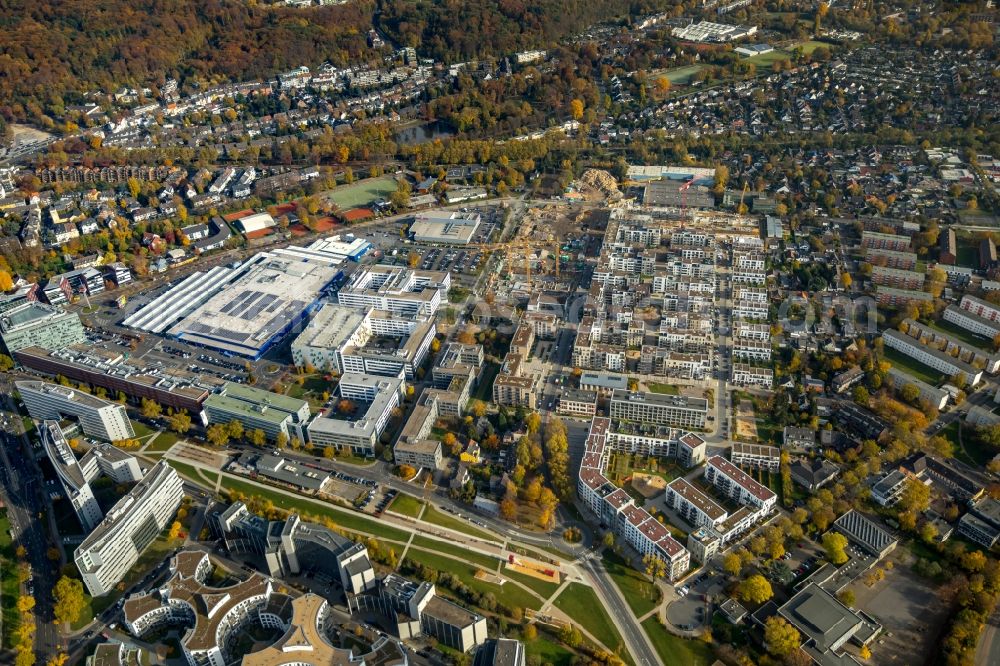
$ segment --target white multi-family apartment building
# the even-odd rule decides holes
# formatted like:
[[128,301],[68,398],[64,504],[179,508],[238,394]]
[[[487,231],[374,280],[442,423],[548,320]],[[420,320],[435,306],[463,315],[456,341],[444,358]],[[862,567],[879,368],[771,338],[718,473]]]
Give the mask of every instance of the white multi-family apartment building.
[[116,403],[101,399],[77,389],[39,381],[20,381],[15,384],[31,417],[37,421],[50,420],[60,421],[67,416],[77,420],[86,435],[108,441],[116,441],[134,438],[135,434],[124,406]]
[[704,428],[708,410],[708,401],[702,398],[620,390],[616,390],[612,395],[610,403],[610,416],[614,419],[664,425],[670,425],[687,428]]
[[771,338],[770,325],[763,323],[754,323],[738,320],[733,322],[733,339],[743,339],[769,341]]
[[943,319],[973,333],[987,337],[991,339],[1000,333],[1000,321],[991,320],[954,305],[948,305],[943,312]]
[[740,386],[758,386],[769,389],[773,388],[773,371],[769,368],[758,367],[743,363],[734,362],[732,365],[731,382]]
[[751,300],[741,299],[734,302],[732,313],[735,319],[753,320],[757,321],[768,319],[769,309],[767,302],[762,302]]
[[965,375],[971,385],[976,385],[981,381],[983,372],[982,370],[936,349],[922,344],[921,342],[893,329],[883,331],[883,341],[886,346],[896,350],[950,377],[961,373]]
[[717,528],[728,516],[728,512],[714,500],[685,479],[681,477],[673,480],[667,486],[665,497],[665,502],[667,506],[677,512],[684,520],[697,527],[706,527]]
[[778,472],[780,468],[780,450],[776,447],[754,444],[734,442],[730,450],[730,461],[739,466],[766,470],[770,472]]
[[153,466],[140,482],[115,504],[105,517],[74,551],[74,561],[90,594],[98,597],[111,591],[134,565],[141,555],[173,518],[183,498],[182,482],[174,469],[165,461],[161,460]]
[[733,347],[732,354],[734,358],[742,359],[754,362],[767,362],[771,360],[772,356],[771,342],[752,339],[735,339]]
[[729,497],[737,502],[770,512],[776,503],[777,497],[774,492],[757,482],[729,461],[717,455],[709,459],[706,467],[705,478]]
[[442,302],[446,301],[451,282],[449,272],[418,271],[396,266],[377,264],[354,273],[347,283],[338,291],[337,298],[340,304],[355,308],[385,310],[401,316],[422,315],[426,317],[433,316]]

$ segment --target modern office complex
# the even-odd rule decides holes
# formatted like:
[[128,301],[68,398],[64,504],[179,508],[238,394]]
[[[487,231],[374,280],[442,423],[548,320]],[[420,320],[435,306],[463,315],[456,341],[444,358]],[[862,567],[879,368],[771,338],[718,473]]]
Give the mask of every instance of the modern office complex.
[[373,308],[411,317],[418,314],[427,317],[433,316],[440,304],[446,301],[451,282],[449,272],[417,271],[401,267],[378,264],[355,272],[347,283],[338,292],[338,302],[342,305],[365,310]]
[[0,314],[0,338],[9,355],[26,347],[37,346],[48,350],[61,349],[69,345],[86,342],[86,336],[78,314],[68,312],[60,307],[47,305],[36,301],[27,301]]
[[708,410],[708,403],[706,399],[646,392],[620,391],[613,392],[610,403],[610,415],[612,419],[673,426],[684,428],[704,428]]
[[437,470],[440,466],[443,457],[441,444],[439,441],[422,439],[413,441],[398,441],[393,449],[396,465],[409,465],[418,470],[422,468]]
[[84,434],[107,441],[116,441],[133,438],[135,434],[125,409],[122,405],[98,398],[77,389],[39,381],[20,381],[15,384],[31,417],[37,421],[50,420],[60,421],[66,418],[72,418],[79,422]]
[[394,633],[402,639],[411,639],[425,635],[433,637],[445,645],[461,652],[467,652],[484,643],[488,638],[485,617],[465,609],[437,595],[434,585],[427,582],[415,583],[396,574],[388,574],[372,593],[348,596],[348,607],[353,611],[374,611],[384,617],[394,628]]
[[958,533],[987,548],[992,548],[1000,539],[1000,502],[990,497],[984,497],[970,503],[969,511],[963,515],[958,524]]
[[366,311],[327,303],[315,315],[305,329],[294,341],[291,348],[294,363],[299,366],[307,365],[340,373],[353,372],[397,377],[402,372],[407,379],[413,379],[417,369],[424,361],[436,332],[435,324],[429,318],[399,317],[388,311],[370,309]]
[[340,379],[337,390],[341,398],[356,404],[357,415],[339,415],[332,410],[313,419],[307,427],[308,440],[318,447],[332,446],[338,449],[348,448],[356,455],[375,456],[375,446],[386,426],[393,411],[400,403],[403,395],[404,383],[401,377],[388,377],[346,372]]
[[272,442],[282,435],[288,438],[297,437],[304,442],[304,428],[310,416],[310,408],[307,401],[286,396],[236,383],[227,382],[221,392],[211,394],[205,401],[203,405],[209,423],[227,423],[233,420],[240,422],[246,430],[261,429]]
[[138,484],[110,510],[104,518],[75,550],[74,559],[85,585],[92,596],[99,596],[111,591],[132,567],[147,548],[174,517],[183,497],[182,483],[175,470],[162,460],[153,466]]
[[220,513],[210,515],[210,524],[217,536],[223,540],[228,550],[234,553],[251,553],[261,558],[261,568],[274,577],[280,577],[307,574],[324,576],[330,580],[339,581],[345,592],[358,594],[373,587],[375,583],[375,574],[365,546],[317,524],[303,522],[296,514],[292,514],[284,521],[270,521],[254,514],[241,502],[236,502]]

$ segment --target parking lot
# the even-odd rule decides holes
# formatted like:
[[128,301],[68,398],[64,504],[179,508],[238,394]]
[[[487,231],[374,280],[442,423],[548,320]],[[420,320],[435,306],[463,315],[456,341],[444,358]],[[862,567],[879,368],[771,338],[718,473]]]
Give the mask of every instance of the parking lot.
[[676,589],[679,598],[668,605],[666,609],[666,615],[669,622],[681,630],[688,631],[697,629],[711,622],[711,607],[714,600],[721,600],[724,588],[724,578],[721,574],[711,570],[705,570]]

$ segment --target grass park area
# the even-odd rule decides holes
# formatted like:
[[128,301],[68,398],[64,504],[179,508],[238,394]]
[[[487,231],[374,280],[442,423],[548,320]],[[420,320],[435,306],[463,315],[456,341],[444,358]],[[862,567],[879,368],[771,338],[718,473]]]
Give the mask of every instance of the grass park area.
[[410,536],[407,532],[390,526],[383,522],[361,516],[346,509],[338,509],[326,502],[304,497],[293,497],[269,488],[229,477],[223,477],[222,488],[238,492],[248,496],[256,496],[272,502],[275,507],[289,511],[328,518],[344,529],[375,535],[381,539],[400,542],[406,542]]
[[702,70],[704,66],[695,64],[657,72],[653,79],[654,80],[661,75],[665,75],[670,82],[675,85],[686,85],[690,83],[693,76],[697,73]]
[[[579,583],[574,582],[567,586],[554,601],[554,605],[571,617],[578,619],[578,623],[607,647],[627,661],[628,653],[623,641],[617,629],[608,615],[596,594],[591,588]],[[590,612],[580,612],[584,609],[590,609]]]
[[633,613],[636,617],[640,617],[652,610],[658,605],[661,599],[661,594],[656,585],[649,580],[646,576],[632,568],[626,561],[616,554],[610,552],[605,554],[603,562],[606,569],[621,591]]
[[916,360],[892,348],[885,347],[884,352],[885,359],[887,360],[894,366],[933,386],[937,386],[945,378],[943,374]]
[[553,595],[558,589],[559,585],[553,582],[548,582],[530,575],[520,573],[508,568],[504,568],[500,571],[503,576],[527,586],[538,594],[547,599]]
[[662,383],[651,382],[647,384],[649,391],[653,393],[672,395],[679,395],[679,387],[675,385]]
[[385,199],[397,189],[396,182],[392,176],[384,176],[377,178],[364,179],[349,185],[340,186],[328,193],[327,198],[342,209],[347,209],[366,206],[380,199]]
[[132,427],[136,438],[142,440],[150,436],[156,432],[153,428],[139,421],[131,420]]
[[182,438],[178,433],[171,431],[162,431],[147,447],[143,452],[164,452],[168,450]]
[[424,536],[416,535],[411,543],[411,548],[419,548],[436,551],[442,553],[461,559],[476,563],[486,570],[494,571],[499,561],[498,558],[489,555],[471,551],[457,544],[434,540]]
[[685,639],[670,633],[659,622],[657,616],[652,616],[642,623],[642,627],[649,637],[663,664],[683,664],[687,666],[707,666],[713,662],[714,658],[712,651],[709,645],[699,640]]
[[747,61],[752,63],[757,67],[757,71],[760,72],[762,68],[769,68],[777,61],[790,59],[792,55],[786,51],[780,49],[776,49],[771,52],[752,56],[746,58]]
[[492,593],[496,598],[498,602],[509,608],[530,608],[537,611],[543,602],[520,587],[513,585],[500,585],[477,579],[475,575],[476,571],[480,567],[439,554],[411,548],[407,553],[406,559],[434,569],[440,572],[446,572],[450,573],[459,579],[469,588],[481,594]]
[[425,504],[416,498],[405,494],[398,494],[387,510],[400,514],[414,518],[418,518]]
[[471,537],[487,541],[498,541],[497,536],[479,529],[472,527],[469,521],[446,514],[437,509],[433,505],[428,505],[421,519],[426,522],[463,533]]
[[540,631],[538,635],[534,640],[525,642],[525,651],[528,659],[537,658],[539,663],[555,666],[571,666],[575,655],[565,647],[546,637],[544,633]]

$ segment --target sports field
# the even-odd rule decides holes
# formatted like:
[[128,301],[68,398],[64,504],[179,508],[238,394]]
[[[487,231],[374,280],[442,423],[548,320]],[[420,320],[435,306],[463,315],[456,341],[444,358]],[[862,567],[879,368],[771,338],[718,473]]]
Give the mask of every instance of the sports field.
[[348,185],[342,186],[330,191],[325,195],[328,199],[342,209],[347,209],[366,206],[380,199],[385,199],[396,190],[396,181],[390,176],[383,176],[378,178],[367,179]]

